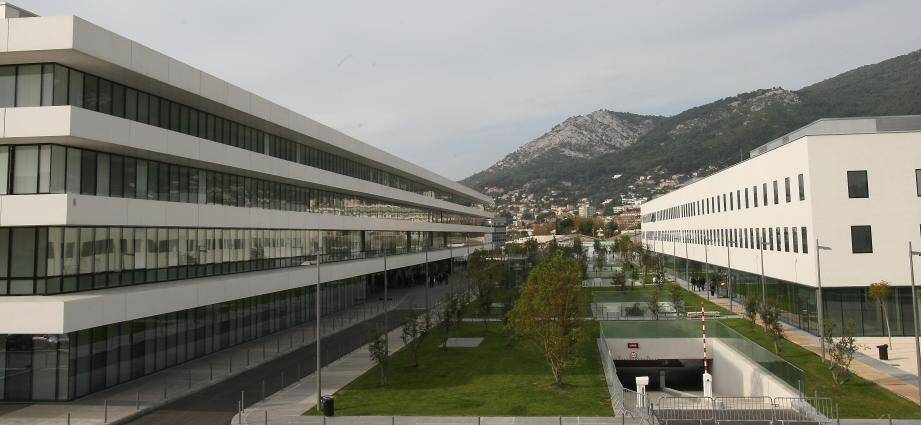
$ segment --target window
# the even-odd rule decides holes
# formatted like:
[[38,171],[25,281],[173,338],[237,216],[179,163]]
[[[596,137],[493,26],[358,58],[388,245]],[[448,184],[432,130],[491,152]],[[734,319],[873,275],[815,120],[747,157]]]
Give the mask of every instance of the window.
[[39,106],[41,98],[41,65],[22,65],[18,67],[18,75],[16,81],[16,107]]
[[799,200],[804,202],[805,198],[805,191],[804,176],[801,172],[801,174],[798,174],[798,184]]
[[859,170],[855,171],[848,171],[847,174],[848,194],[849,198],[868,198],[868,179],[866,170]]
[[758,198],[758,190],[757,185],[756,185],[752,187],[753,195],[752,197],[754,206],[756,209],[759,205]]
[[807,255],[808,251],[808,244],[807,229],[804,225],[801,229],[802,247],[802,253]]
[[916,190],[917,196],[921,196],[921,169],[917,169],[915,170],[916,184]]
[[15,103],[16,71],[16,66],[4,66],[0,68],[0,107],[12,107]]
[[9,169],[10,161],[9,162],[10,154],[10,146],[0,146],[0,194],[7,194],[8,182]]
[[38,170],[39,146],[19,146],[14,148],[13,194],[29,194],[36,193],[38,188]]
[[786,252],[790,252],[789,227],[784,227],[783,230],[784,250]]
[[852,252],[855,253],[873,253],[872,244],[871,226],[865,225],[860,225],[856,226],[851,226]]
[[778,182],[779,181],[775,180],[773,182],[773,197],[774,205],[776,205],[779,203],[779,199]]
[[763,197],[763,204],[764,206],[768,206],[768,188],[767,183],[763,183],[762,189]]
[[749,189],[747,188],[745,188],[745,193],[744,191],[745,198],[744,196],[745,202],[745,207],[746,209],[749,208]]
[[788,177],[784,178],[785,188],[785,202],[787,203],[791,202],[791,194],[790,179],[791,178]]
[[799,252],[798,234],[797,229],[796,227],[792,227],[792,244],[794,254]]

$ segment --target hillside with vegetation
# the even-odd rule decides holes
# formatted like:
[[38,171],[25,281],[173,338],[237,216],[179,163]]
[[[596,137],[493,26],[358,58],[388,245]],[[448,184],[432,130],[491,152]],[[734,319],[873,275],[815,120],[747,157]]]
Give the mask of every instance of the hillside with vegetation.
[[646,196],[664,192],[691,178],[707,175],[747,157],[750,150],[820,118],[860,116],[921,114],[921,50],[874,64],[860,67],[795,91],[779,88],[761,89],[725,98],[667,117],[653,117],[625,114],[644,119],[647,124],[633,141],[610,150],[577,157],[560,155],[534,158],[528,162],[514,166],[492,167],[465,179],[461,182],[478,190],[487,191],[498,197],[500,206],[529,196],[533,199],[550,196],[569,201],[587,198],[595,203],[627,194]]

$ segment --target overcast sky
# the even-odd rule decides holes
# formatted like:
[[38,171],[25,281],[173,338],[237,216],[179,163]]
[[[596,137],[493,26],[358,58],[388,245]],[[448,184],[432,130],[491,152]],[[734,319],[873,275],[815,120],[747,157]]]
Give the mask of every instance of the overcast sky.
[[12,0],[16,4],[44,16],[74,14],[187,63],[365,141],[453,179],[460,179],[487,167],[566,118],[600,109],[666,115],[740,92],[775,86],[796,89],[858,66],[871,63],[921,48],[921,1],[736,1],[471,1],[270,1],[132,0],[104,1]]

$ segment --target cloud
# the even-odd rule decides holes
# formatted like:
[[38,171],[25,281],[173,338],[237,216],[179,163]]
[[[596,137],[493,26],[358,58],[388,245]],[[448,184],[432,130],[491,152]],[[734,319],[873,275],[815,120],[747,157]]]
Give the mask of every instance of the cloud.
[[578,2],[522,1],[487,2],[372,1],[308,2],[157,1],[70,2],[62,0],[20,0],[17,4],[42,15],[75,14],[138,41],[448,177],[459,179],[480,170],[569,116],[587,113],[600,108],[665,115],[739,92],[774,86],[796,88],[862,65],[921,48],[920,3],[912,1],[863,2],[849,1],[699,2],[673,1],[639,2],[586,1]]

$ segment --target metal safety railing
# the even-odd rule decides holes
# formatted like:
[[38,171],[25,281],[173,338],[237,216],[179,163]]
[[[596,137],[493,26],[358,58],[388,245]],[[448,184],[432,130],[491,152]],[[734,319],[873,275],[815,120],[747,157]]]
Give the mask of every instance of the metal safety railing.
[[833,422],[833,418],[837,418],[837,411],[831,399],[826,398],[808,397],[799,398],[781,397],[774,398],[763,396],[757,397],[661,397],[657,402],[649,404],[649,412],[656,422],[663,425],[694,423],[698,424],[743,423],[787,424],[825,424]]

